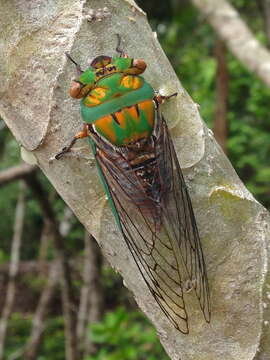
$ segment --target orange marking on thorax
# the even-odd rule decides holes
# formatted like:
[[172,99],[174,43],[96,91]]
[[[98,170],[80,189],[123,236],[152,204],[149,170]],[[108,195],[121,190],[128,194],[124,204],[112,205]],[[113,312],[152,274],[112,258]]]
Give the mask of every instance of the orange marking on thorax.
[[112,126],[112,118],[110,114],[109,114],[95,121],[95,126],[98,131],[98,129],[109,139],[111,139],[111,141],[113,144],[116,140],[116,135]]
[[94,91],[91,92],[91,96],[93,96],[99,99],[101,99],[105,97],[108,90],[101,87],[98,87],[92,90]]
[[136,76],[128,75],[127,75],[123,77],[121,81],[121,85],[125,87],[125,88],[132,89],[137,89],[141,87],[142,85],[142,80]]
[[131,76],[127,76],[129,75],[125,76],[124,76],[121,81],[121,85],[127,88],[131,88],[131,83],[130,79],[131,81]]
[[140,78],[136,77],[133,77],[133,89],[137,89],[141,87],[142,86],[142,82]]
[[139,105],[139,109],[145,112],[148,121],[151,126],[153,126],[154,122],[154,104],[152,100],[147,100],[137,104]]
[[94,96],[90,95],[88,95],[84,101],[84,103],[86,106],[90,106],[89,107],[98,105],[102,103],[102,101]]
[[86,98],[84,101],[84,104],[89,107],[98,105],[102,103],[104,98],[105,98],[106,94],[108,91],[108,89],[100,87],[96,87],[98,88],[94,88]]

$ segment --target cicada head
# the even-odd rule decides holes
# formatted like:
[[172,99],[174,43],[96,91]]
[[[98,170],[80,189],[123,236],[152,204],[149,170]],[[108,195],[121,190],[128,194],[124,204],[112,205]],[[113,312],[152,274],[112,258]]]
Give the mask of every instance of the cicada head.
[[126,54],[123,56],[111,57],[104,55],[99,56],[94,59],[91,63],[91,68],[95,69],[97,77],[101,77],[115,72],[127,74],[132,74],[136,75],[140,74],[144,72],[146,68],[146,63],[141,59],[133,59]]
[[144,60],[140,59],[134,59],[128,56],[124,51],[120,49],[120,37],[121,36],[117,35],[118,39],[118,44],[116,50],[119,55],[115,57],[111,57],[106,55],[100,55],[95,58],[92,61],[89,68],[85,71],[82,71],[80,66],[73,60],[69,54],[66,54],[69,60],[73,62],[76,66],[77,71],[80,75],[77,79],[73,81],[69,91],[71,97],[79,99],[85,97],[89,92],[94,85],[98,81],[102,78],[115,73],[120,73],[130,75],[137,75],[142,74],[145,70],[147,66]]

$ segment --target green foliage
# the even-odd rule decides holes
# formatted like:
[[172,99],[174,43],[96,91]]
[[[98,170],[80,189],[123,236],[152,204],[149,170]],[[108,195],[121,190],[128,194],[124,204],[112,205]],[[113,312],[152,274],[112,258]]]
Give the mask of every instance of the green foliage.
[[[240,177],[248,188],[265,206],[270,207],[269,167],[270,147],[269,99],[270,91],[255,75],[247,70],[235,57],[228,53],[227,60],[229,76],[228,129],[228,156]],[[195,102],[200,104],[200,113],[210,128],[212,126],[215,112],[215,92],[216,60],[213,54],[213,50],[216,39],[216,35],[208,24],[202,21],[196,10],[191,6],[181,6],[181,11],[175,12],[171,21],[166,23],[166,31],[161,31],[160,38],[163,46],[172,63],[179,78]],[[250,13],[260,15],[260,11],[257,5],[253,3],[247,6],[246,1],[234,0],[233,4],[245,15],[260,41],[265,42],[265,35],[263,31],[262,17],[258,16],[255,21],[250,21]]]
[[[18,183],[12,183],[4,187],[5,191],[1,190],[0,207],[1,220],[0,223],[0,238],[1,250],[6,254],[0,257],[8,260],[10,249],[10,239],[12,238],[13,228],[13,222],[18,193]],[[7,168],[18,164],[20,160],[19,159],[18,144],[9,132],[7,135],[7,128],[0,131],[0,143],[4,143],[4,146],[2,148],[3,152],[0,153],[1,158],[0,165],[0,170],[3,170]]]
[[126,360],[167,360],[169,359],[161,346],[154,330],[140,313],[136,312],[127,312],[122,308],[118,308],[116,311],[107,313],[105,316],[103,321],[92,325],[90,329],[90,337],[92,342],[97,345],[99,349],[96,354],[87,358],[86,360],[117,360],[121,359]]
[[166,31],[159,36],[163,47],[184,87],[194,100],[201,106],[200,111],[203,118],[209,120],[208,124],[212,123],[213,114],[215,109],[215,84],[216,62],[212,54],[212,50],[215,40],[213,33],[209,25],[205,23],[201,24],[200,19],[196,10],[190,6],[186,6],[174,15],[172,22],[166,24]]
[[44,335],[44,340],[41,347],[40,351],[40,355],[37,360],[45,360],[49,359],[58,360],[63,360],[65,351],[64,348],[65,339],[64,334],[64,325],[62,317],[55,317],[50,319],[46,323],[46,329]]
[[230,74],[229,105],[230,112],[228,116],[229,124],[229,137],[228,144],[229,156],[238,173],[252,193],[264,204],[269,207],[270,205],[270,199],[269,178],[266,177],[269,172],[270,142],[269,132],[270,128],[268,106],[270,94],[270,89],[265,86],[256,76],[250,73],[233,57],[229,55],[228,63]]
[[[29,336],[31,328],[32,317],[28,315],[27,316],[20,313],[13,313],[12,317],[9,322],[8,331],[8,335],[6,339],[5,354],[6,360],[15,359],[22,360],[22,353]],[[63,317],[55,317],[47,320],[45,326],[44,340],[40,349],[39,350],[39,355],[37,360],[46,360],[50,359],[57,360],[64,360],[64,342]]]
[[124,287],[123,286],[123,281],[122,277],[113,270],[110,266],[105,264],[102,268],[102,283],[106,291],[105,302],[106,300],[106,308],[109,310],[113,309],[118,306],[118,304],[130,306],[130,302]]
[[[9,360],[16,353],[21,353],[23,345],[26,342],[29,335],[31,323],[31,316],[27,316],[20,313],[13,313],[8,325],[8,336],[6,337],[5,356],[7,360]],[[20,359],[20,357],[16,357],[16,359]]]

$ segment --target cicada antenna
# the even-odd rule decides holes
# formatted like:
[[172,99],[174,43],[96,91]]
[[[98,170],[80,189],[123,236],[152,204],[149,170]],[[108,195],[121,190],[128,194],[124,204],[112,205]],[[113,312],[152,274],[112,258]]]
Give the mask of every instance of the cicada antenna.
[[65,53],[66,57],[76,66],[76,69],[79,74],[82,74],[84,72],[81,68],[81,66],[77,63],[75,61],[66,51]]
[[120,46],[121,44],[121,38],[120,34],[117,33],[116,35],[117,37],[117,41],[116,52],[120,54],[120,57],[128,57],[128,56]]

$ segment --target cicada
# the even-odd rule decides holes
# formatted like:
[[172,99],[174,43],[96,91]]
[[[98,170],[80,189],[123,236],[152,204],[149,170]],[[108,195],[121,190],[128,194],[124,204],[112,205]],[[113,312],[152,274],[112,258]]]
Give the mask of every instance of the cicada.
[[88,136],[96,162],[102,183],[118,226],[125,242],[148,288],[162,311],[175,327],[183,333],[189,333],[188,314],[185,301],[187,291],[193,290],[197,297],[206,321],[210,321],[209,289],[203,252],[191,202],[168,128],[160,110],[161,104],[178,94],[174,94],[165,96],[155,92],[151,85],[141,76],[147,66],[145,60],[130,58],[120,47],[120,36],[118,36],[118,43],[116,48],[117,56],[112,57],[102,55],[95,58],[87,70],[82,71],[80,66],[67,54],[68,58],[76,65],[79,77],[73,81],[69,92],[73,98],[80,99],[81,113],[84,123],[82,131],[75,135],[70,144],[54,157],[59,159],[72,148],[77,140]]

